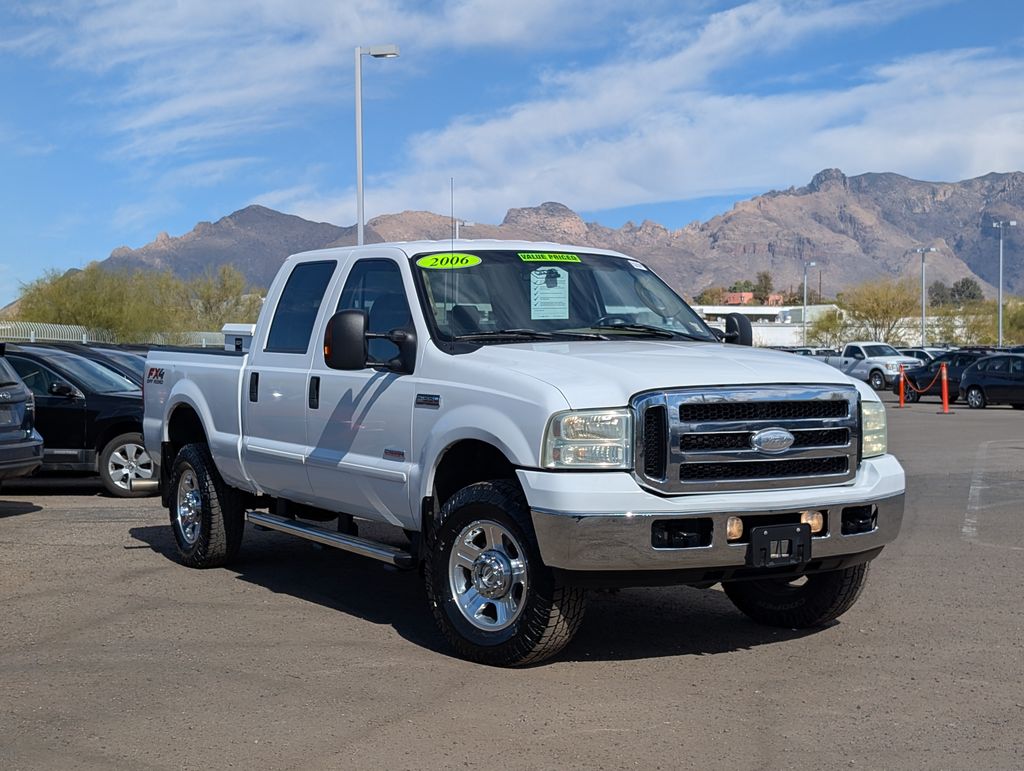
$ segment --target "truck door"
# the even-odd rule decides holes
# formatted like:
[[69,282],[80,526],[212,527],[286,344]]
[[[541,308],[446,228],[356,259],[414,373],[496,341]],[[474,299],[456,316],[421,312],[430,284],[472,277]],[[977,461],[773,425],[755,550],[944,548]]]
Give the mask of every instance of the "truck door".
[[849,374],[853,374],[860,364],[864,361],[865,357],[864,353],[859,346],[847,345],[844,350],[840,370]]
[[243,461],[247,472],[264,492],[293,500],[307,501],[311,492],[304,463],[308,448],[305,421],[308,373],[314,350],[320,347],[313,340],[313,330],[324,323],[317,324],[324,296],[337,265],[336,259],[296,263],[283,288],[268,331],[263,340],[255,341],[249,365],[243,375],[242,393]]
[[[408,492],[409,474],[417,456],[411,445],[413,411],[416,391],[414,375],[400,375],[377,366],[353,372],[327,369],[321,351],[312,359],[306,413],[311,447],[307,467],[315,503],[326,508],[406,527],[414,526]],[[401,268],[396,258],[368,256],[353,263],[335,310],[357,309],[367,311],[369,332],[387,332],[397,328],[414,328]],[[384,362],[398,355],[397,347],[388,340],[371,340],[368,345],[369,359]]]

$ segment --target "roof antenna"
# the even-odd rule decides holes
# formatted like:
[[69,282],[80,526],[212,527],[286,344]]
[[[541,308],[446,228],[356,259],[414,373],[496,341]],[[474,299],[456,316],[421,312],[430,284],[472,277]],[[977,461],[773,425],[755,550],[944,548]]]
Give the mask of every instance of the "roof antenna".
[[454,177],[450,177],[450,205],[451,227],[451,250],[454,254],[454,241],[456,237],[456,222],[454,214]]

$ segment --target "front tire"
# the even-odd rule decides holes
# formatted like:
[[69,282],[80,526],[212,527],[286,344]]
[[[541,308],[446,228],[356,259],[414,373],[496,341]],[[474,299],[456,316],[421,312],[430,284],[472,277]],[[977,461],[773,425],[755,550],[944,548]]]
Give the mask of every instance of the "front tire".
[[873,369],[869,376],[869,383],[874,390],[879,391],[883,390],[885,387],[885,378],[882,372]]
[[154,467],[153,460],[145,449],[142,433],[130,432],[115,437],[106,444],[100,454],[99,467],[100,478],[107,491],[115,497],[134,498],[152,495],[154,491],[131,489],[134,482],[154,480]]
[[492,481],[473,484],[459,491],[442,506],[437,523],[428,529],[428,546],[425,564],[425,582],[431,611],[443,635],[462,658],[494,666],[512,666],[536,663],[556,654],[570,641],[581,623],[585,605],[584,590],[560,585],[551,569],[543,564],[524,497],[514,482]]
[[241,495],[221,479],[206,444],[188,444],[181,448],[174,461],[169,481],[170,489],[169,507],[170,521],[178,548],[179,559],[185,565],[198,568],[219,567],[229,562],[237,553],[241,544],[244,527],[244,503]]
[[904,396],[905,402],[911,404],[916,403],[920,401],[921,395],[917,391],[912,388],[908,387],[905,391]]
[[968,390],[966,395],[968,406],[973,409],[982,409],[986,407],[987,401],[983,391],[979,386],[971,386]]
[[811,628],[821,626],[837,618],[851,608],[861,594],[868,570],[868,562],[845,569],[808,575],[805,582],[800,585],[789,579],[767,579],[724,583],[723,587],[728,597],[739,610],[758,623],[787,628]]

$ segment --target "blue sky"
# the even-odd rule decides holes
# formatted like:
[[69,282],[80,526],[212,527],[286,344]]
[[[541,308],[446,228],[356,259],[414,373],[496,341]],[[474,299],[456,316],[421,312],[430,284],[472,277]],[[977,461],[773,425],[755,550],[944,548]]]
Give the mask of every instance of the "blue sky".
[[609,227],[650,218],[674,229],[712,216],[761,191],[804,185],[821,168],[839,167],[849,174],[888,170],[919,179],[950,181],[1024,168],[1024,2],[996,0],[755,0],[747,3],[703,0],[229,0],[6,0],[0,11],[0,306],[16,298],[19,286],[49,270],[83,266],[121,245],[142,246],[163,230],[175,236],[253,203],[344,226],[355,223],[353,57],[355,46],[395,42],[402,50],[398,60],[362,59],[366,217],[406,210],[449,211],[449,180],[455,178],[455,215],[470,221],[500,223],[507,209],[557,201]]

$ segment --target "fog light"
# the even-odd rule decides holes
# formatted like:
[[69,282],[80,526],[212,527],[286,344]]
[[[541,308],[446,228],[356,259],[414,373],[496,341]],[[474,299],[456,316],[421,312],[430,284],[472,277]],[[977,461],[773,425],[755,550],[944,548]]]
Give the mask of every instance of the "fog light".
[[823,530],[824,524],[824,517],[820,511],[801,511],[800,523],[804,524],[808,524],[812,533],[819,533]]
[[727,518],[726,529],[727,540],[734,541],[740,539],[743,534],[743,522],[741,518],[736,516],[731,516]]

